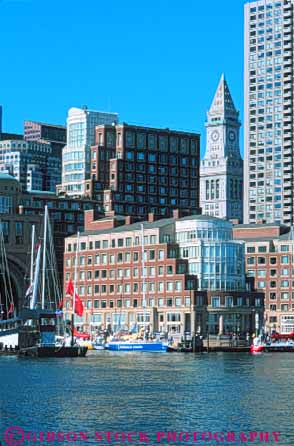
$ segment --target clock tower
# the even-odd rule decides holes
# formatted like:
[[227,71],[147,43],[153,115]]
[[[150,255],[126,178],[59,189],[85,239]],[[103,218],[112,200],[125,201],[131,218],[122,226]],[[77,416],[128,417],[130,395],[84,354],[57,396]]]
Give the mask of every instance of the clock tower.
[[234,105],[229,88],[224,76],[222,75],[218,86],[210,109],[207,114],[206,128],[207,140],[205,156],[201,163],[200,174],[200,205],[202,208],[202,213],[225,219],[236,219],[242,222],[243,218],[243,161],[240,154],[239,139],[239,130],[241,125],[239,119],[239,114]]

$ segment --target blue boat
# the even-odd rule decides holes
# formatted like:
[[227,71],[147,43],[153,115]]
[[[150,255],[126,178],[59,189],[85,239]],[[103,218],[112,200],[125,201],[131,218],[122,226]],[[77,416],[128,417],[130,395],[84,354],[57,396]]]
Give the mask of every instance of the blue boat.
[[166,352],[168,347],[168,345],[161,342],[162,341],[154,342],[143,341],[139,342],[119,341],[112,341],[105,345],[105,348],[111,351],[121,351],[125,352],[129,351],[146,352]]

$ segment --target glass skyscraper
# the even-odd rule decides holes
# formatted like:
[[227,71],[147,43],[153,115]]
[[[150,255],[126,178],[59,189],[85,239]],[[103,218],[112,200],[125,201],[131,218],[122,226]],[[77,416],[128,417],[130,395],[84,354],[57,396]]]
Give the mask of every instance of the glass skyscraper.
[[102,124],[116,124],[118,121],[118,115],[114,113],[92,111],[85,108],[81,109],[77,108],[71,108],[68,113],[67,124],[67,145],[63,148],[62,167],[62,190],[68,195],[84,195],[84,180],[90,178],[90,157],[91,145],[94,145],[95,139],[95,126]]
[[244,127],[244,223],[271,222],[293,224],[294,215],[293,168],[294,155],[293,150],[293,102],[294,98],[293,87],[293,18],[294,0],[260,0],[255,2],[250,2],[245,5],[245,73],[244,96],[245,100]]

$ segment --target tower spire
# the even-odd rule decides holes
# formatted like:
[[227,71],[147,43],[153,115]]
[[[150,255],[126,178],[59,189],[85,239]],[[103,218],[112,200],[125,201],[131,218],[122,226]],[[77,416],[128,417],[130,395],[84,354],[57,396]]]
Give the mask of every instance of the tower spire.
[[224,73],[222,73],[217,89],[208,114],[209,116],[216,115],[221,116],[224,118],[228,116],[233,117],[238,117],[239,114],[235,107]]

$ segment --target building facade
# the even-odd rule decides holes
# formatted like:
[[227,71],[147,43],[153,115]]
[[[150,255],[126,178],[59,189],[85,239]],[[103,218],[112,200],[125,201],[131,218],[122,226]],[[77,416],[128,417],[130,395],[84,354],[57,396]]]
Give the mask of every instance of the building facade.
[[[101,328],[116,331],[120,329],[135,331],[148,327],[151,332],[163,332],[183,334],[187,332],[206,334],[218,334],[249,331],[256,332],[256,320],[261,321],[263,313],[263,293],[253,293],[245,284],[244,256],[235,260],[237,267],[232,266],[232,256],[244,254],[243,242],[232,241],[232,225],[228,222],[201,215],[179,218],[179,213],[175,212],[173,218],[154,220],[154,214],[149,214],[149,221],[133,223],[131,217],[118,217],[110,216],[95,221],[93,211],[87,211],[85,218],[85,231],[79,235],[79,248],[77,253],[77,236],[66,237],[65,245],[64,268],[64,295],[66,319],[70,319],[72,309],[70,296],[66,295],[67,284],[70,279],[74,280],[79,294],[84,303],[85,313],[81,318],[77,318],[77,324],[81,329],[90,331]],[[211,284],[204,276],[210,270]],[[229,280],[224,279],[226,273]],[[202,266],[195,267],[195,263]]]
[[53,150],[53,154],[62,158],[62,151],[66,143],[66,127],[64,126],[38,122],[34,121],[24,120],[24,139],[28,141],[45,141],[49,142]]
[[199,202],[199,178],[200,138],[198,134],[164,129],[149,128],[125,124],[121,124],[114,126],[97,126],[95,144],[91,149],[91,180],[87,181],[85,186],[86,194],[100,202],[105,212],[112,211],[121,215],[139,216],[144,219],[148,218],[148,213],[152,213],[162,218],[172,216],[173,210],[178,209],[189,214],[200,213]]
[[247,275],[254,280],[254,288],[265,294],[265,328],[267,332],[272,332],[273,330],[284,333],[289,333],[294,331],[294,291],[293,268],[294,243],[293,228],[284,225],[268,224],[257,224],[253,225],[236,225],[234,228],[234,239],[245,240],[246,250],[246,265]]
[[241,223],[243,219],[243,161],[240,154],[239,137],[239,129],[240,127],[239,114],[234,105],[228,86],[223,74],[218,86],[210,109],[207,114],[206,130],[207,138],[206,152],[204,158],[201,163],[200,176],[200,205],[204,214],[210,215],[221,218],[239,220]]
[[46,142],[34,142],[18,140],[6,140],[0,142],[0,171],[5,172],[15,177],[21,183],[23,190],[34,191],[48,191],[55,192],[57,183],[60,183],[61,173],[61,161],[60,156],[54,155],[53,150],[50,143]]
[[86,179],[90,178],[90,167],[91,151],[90,147],[94,144],[95,138],[95,127],[100,124],[108,124],[110,125],[118,123],[118,114],[112,113],[100,112],[89,110],[86,107],[82,109],[76,108],[71,108],[68,113],[67,122],[67,145],[63,148],[62,169],[62,184],[60,188],[63,192],[70,196],[83,196],[85,193],[84,187]]
[[244,147],[245,159],[244,176],[245,180],[244,195],[244,223],[250,223],[259,222],[293,224],[293,136],[293,102],[294,98],[293,79],[293,71],[294,5],[293,0],[260,0],[245,4],[245,58],[244,63],[245,69],[244,100]]

